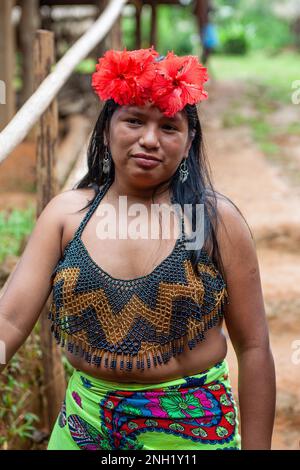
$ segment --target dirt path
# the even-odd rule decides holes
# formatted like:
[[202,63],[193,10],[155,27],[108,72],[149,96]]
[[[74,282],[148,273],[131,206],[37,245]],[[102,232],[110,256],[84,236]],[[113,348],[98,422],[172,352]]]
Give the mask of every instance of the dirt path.
[[[202,109],[202,119],[205,124],[206,145],[217,189],[231,198],[242,211],[248,222],[254,235],[260,267],[263,290],[270,331],[271,345],[275,361],[277,377],[277,410],[272,449],[300,449],[300,364],[295,364],[292,359],[294,340],[300,340],[300,323],[299,319],[300,301],[300,255],[299,251],[300,239],[300,201],[299,192],[283,178],[280,169],[271,163],[263,154],[253,139],[250,128],[245,126],[223,128],[222,121],[224,114],[230,112],[237,98],[242,102],[247,89],[245,84],[232,83],[216,83],[211,86],[210,100]],[[231,344],[228,355],[233,387],[237,398],[237,361]]]

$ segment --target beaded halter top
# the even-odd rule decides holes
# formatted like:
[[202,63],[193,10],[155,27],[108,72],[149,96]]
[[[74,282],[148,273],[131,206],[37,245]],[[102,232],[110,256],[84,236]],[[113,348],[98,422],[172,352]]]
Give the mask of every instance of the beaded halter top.
[[186,342],[190,350],[199,342],[205,339],[204,332],[216,325],[224,313],[224,305],[228,299],[225,281],[212,262],[206,251],[202,248],[198,269],[200,274],[196,275],[191,262],[191,250],[185,250],[184,217],[181,216],[182,230],[171,253],[149,274],[132,280],[114,279],[92,260],[81,238],[82,232],[104,195],[109,185],[105,185],[100,190],[71,240],[67,245],[61,258],[53,271],[53,298],[49,311],[51,329],[58,344],[68,349],[71,353],[82,356],[88,363],[113,369],[131,370],[133,366],[133,358],[136,357],[136,367],[142,370],[168,362],[171,358],[182,352]]

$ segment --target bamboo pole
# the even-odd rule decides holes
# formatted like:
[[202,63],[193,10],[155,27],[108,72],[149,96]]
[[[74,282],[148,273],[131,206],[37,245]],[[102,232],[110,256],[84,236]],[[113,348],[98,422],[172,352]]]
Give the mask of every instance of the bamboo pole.
[[38,89],[25,104],[3,131],[0,135],[0,163],[6,158],[19,143],[21,143],[31,129],[47,108],[72,73],[74,69],[96,46],[106,35],[119,16],[127,0],[111,0],[108,6],[91,28],[73,45],[65,55],[57,64],[54,71],[45,79]]
[[[50,300],[48,299],[41,313],[40,320],[40,334],[42,355],[43,373],[44,419],[50,430],[53,427],[63,400],[66,385],[60,350],[57,347],[49,326],[48,315],[50,304]],[[46,205],[57,194],[57,180],[55,172],[55,161],[56,147],[58,132],[58,113],[56,100],[53,100],[47,110],[40,118],[37,128],[37,218],[39,216]],[[37,30],[34,43],[34,73],[36,87],[40,84],[51,71],[51,67],[54,62],[54,33],[47,31]]]

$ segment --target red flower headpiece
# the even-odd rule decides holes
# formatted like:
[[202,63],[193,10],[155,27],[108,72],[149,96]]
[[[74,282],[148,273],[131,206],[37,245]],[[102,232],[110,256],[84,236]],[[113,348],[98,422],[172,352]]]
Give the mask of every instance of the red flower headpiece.
[[189,104],[194,104],[207,98],[208,94],[203,88],[204,83],[208,80],[207,70],[198,60],[197,56],[177,56],[172,52],[168,52],[167,56],[161,60],[156,59],[160,56],[153,48],[130,51],[125,50],[121,51],[111,50],[107,51],[96,66],[96,71],[92,77],[92,85],[101,100],[112,99],[120,105],[144,105],[148,100],[154,104],[167,116],[172,116]]

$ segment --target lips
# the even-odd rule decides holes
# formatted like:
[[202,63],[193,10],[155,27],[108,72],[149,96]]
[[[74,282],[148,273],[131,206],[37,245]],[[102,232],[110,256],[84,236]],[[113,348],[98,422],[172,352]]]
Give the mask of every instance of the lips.
[[145,154],[135,154],[137,155],[133,155],[133,157],[137,165],[141,168],[145,170],[153,169],[160,165],[161,161],[155,157]]
[[159,162],[160,160],[158,158],[151,155],[141,153],[133,155],[134,158],[139,158],[144,160],[155,161]]

